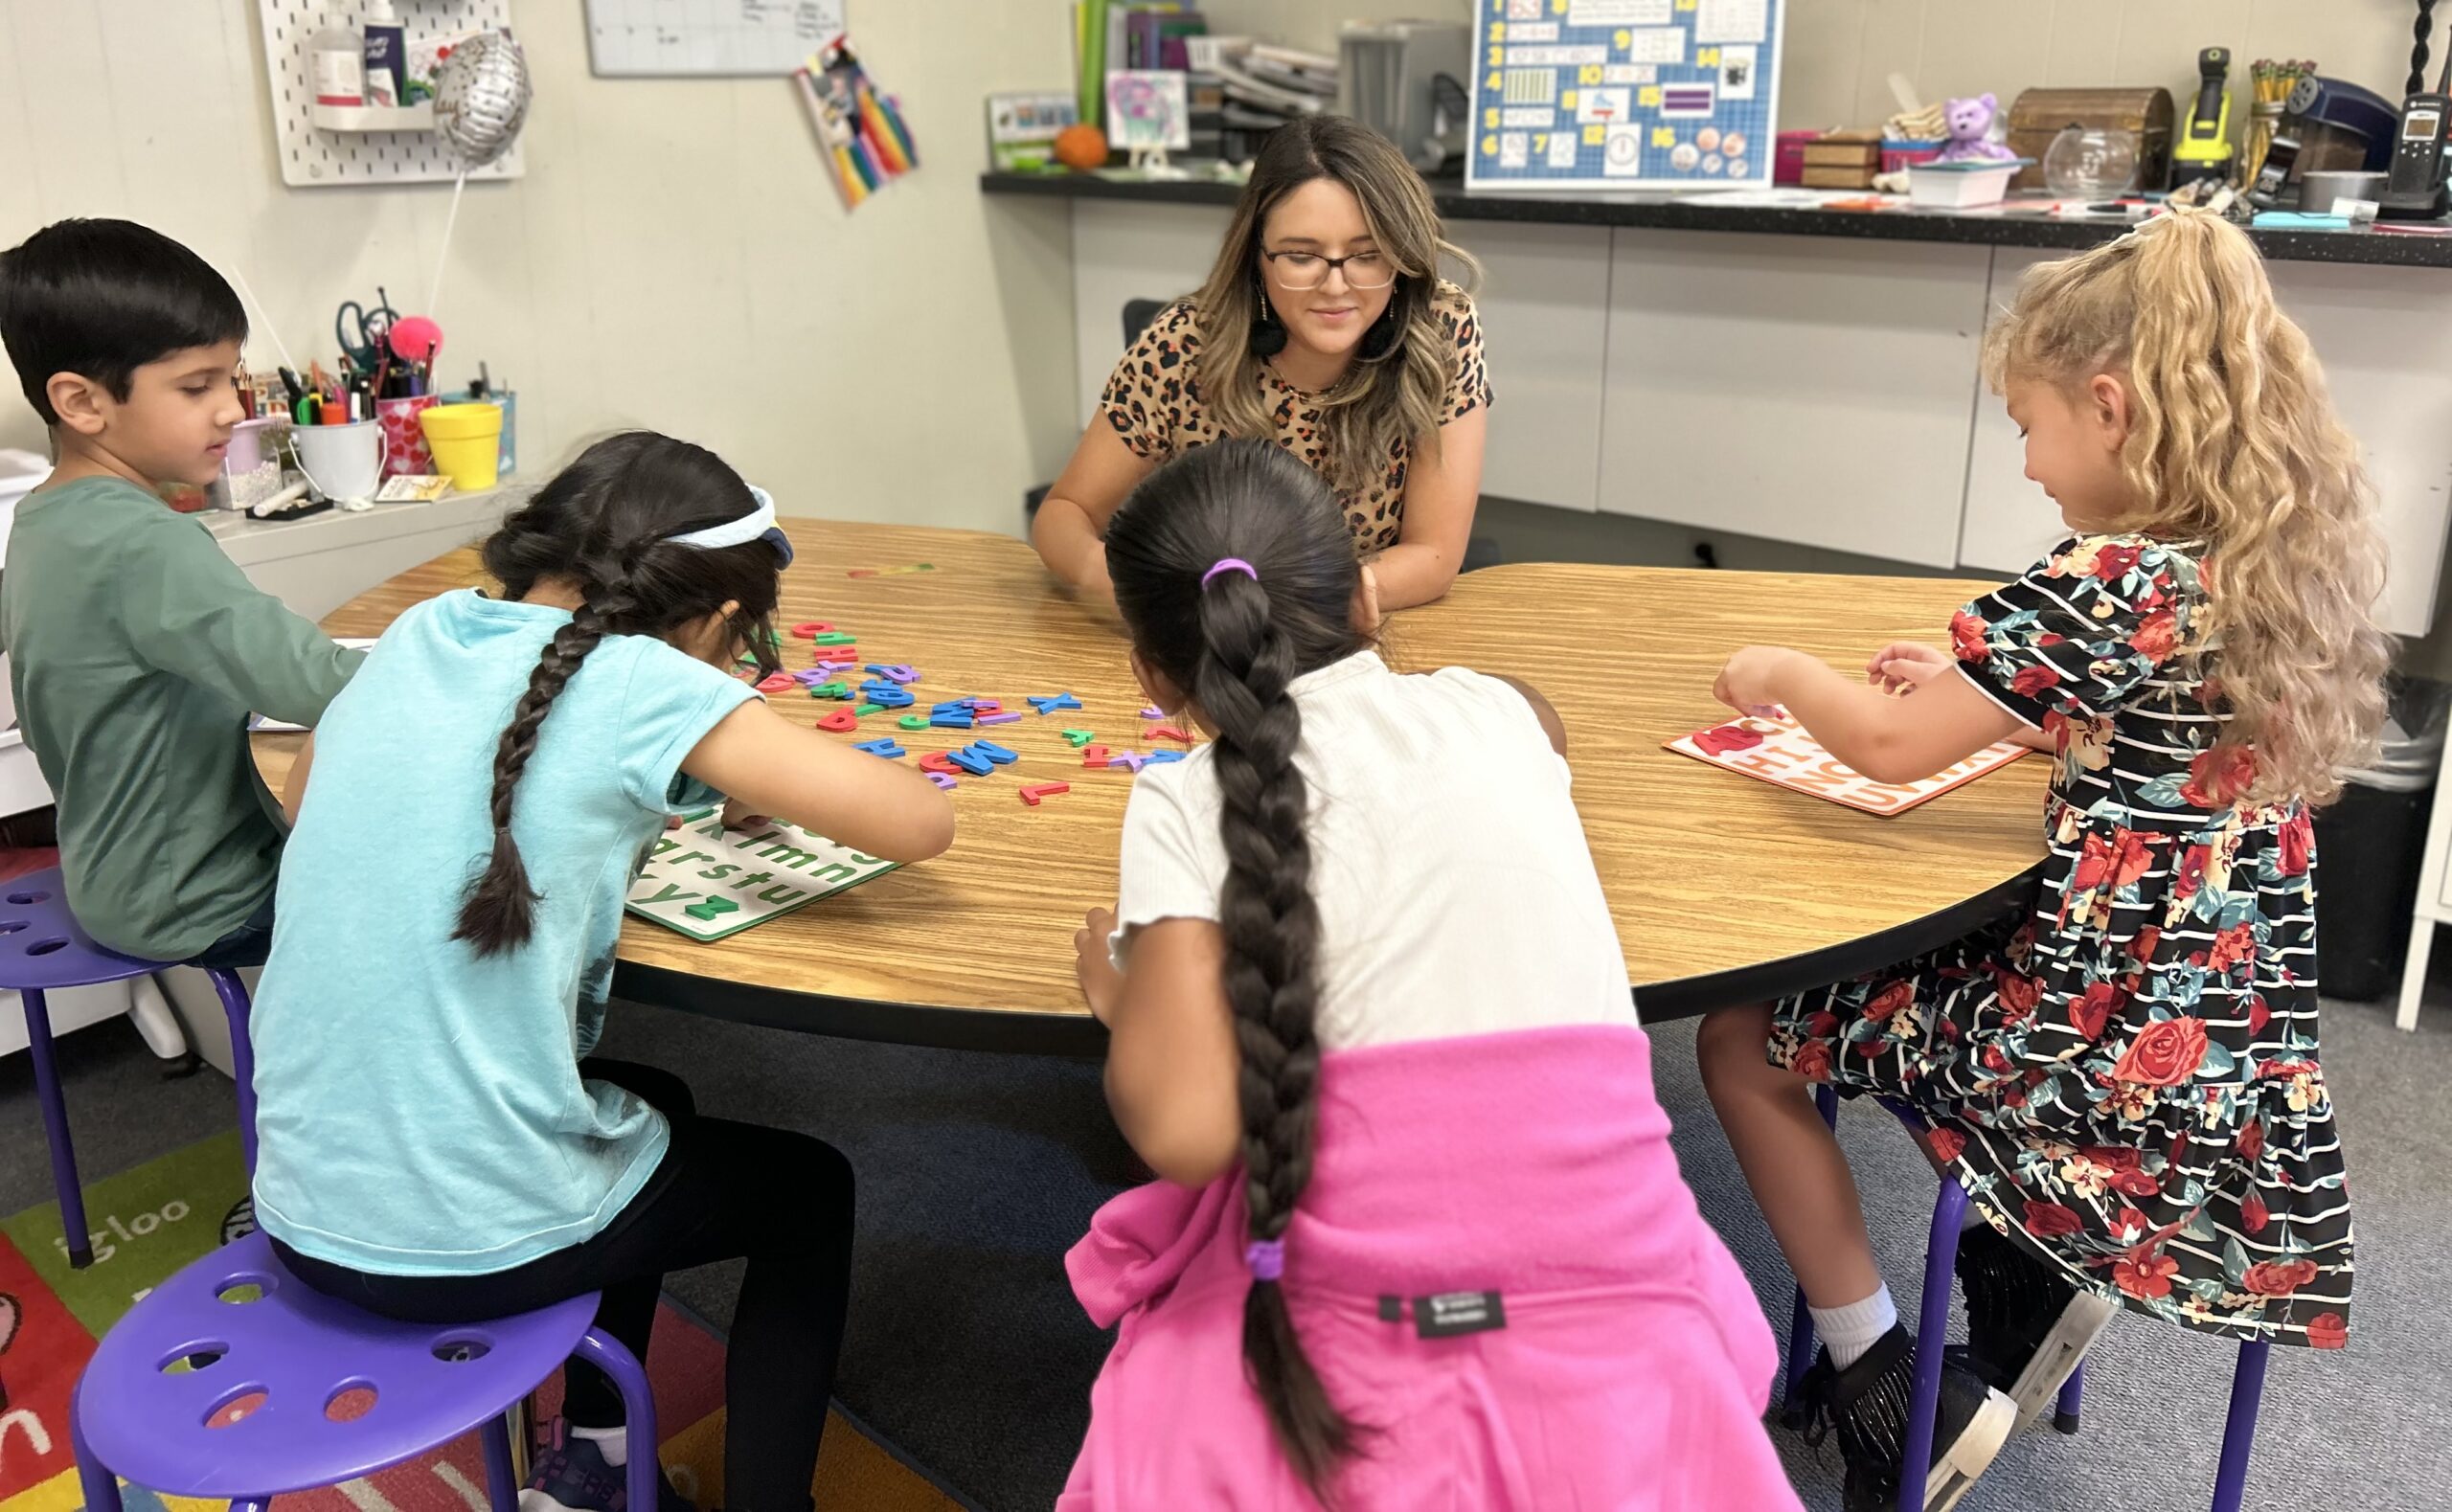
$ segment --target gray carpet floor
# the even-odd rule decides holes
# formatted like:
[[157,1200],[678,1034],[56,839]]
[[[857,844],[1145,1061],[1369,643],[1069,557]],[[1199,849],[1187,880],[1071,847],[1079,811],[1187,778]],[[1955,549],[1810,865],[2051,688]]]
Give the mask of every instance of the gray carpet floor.
[[[1133,1179],[1132,1160],[1107,1122],[1095,1066],[878,1046],[774,1033],[654,1009],[616,1009],[605,1052],[664,1065],[688,1078],[706,1112],[789,1125],[831,1140],[851,1156],[862,1179],[856,1288],[839,1393],[846,1405],[962,1500],[993,1512],[1049,1507],[1086,1419],[1085,1390],[1106,1345],[1073,1305],[1057,1261],[1100,1201]],[[2452,1224],[2442,1201],[2452,1168],[2452,979],[2438,982],[2420,1031],[2401,1035],[2379,1004],[2327,1004],[2325,1051],[2350,1161],[2361,1245],[2355,1335],[2344,1353],[2274,1352],[2249,1506],[2405,1512],[2444,1508],[2452,1482],[2452,1441],[2441,1430],[2452,1369]],[[2085,1432],[2071,1438],[2038,1428],[2014,1440],[1965,1504],[2034,1512],[2180,1512],[2208,1504],[2234,1355],[2228,1346],[2124,1315],[2091,1357]],[[228,1126],[229,1087],[212,1074],[168,1083],[126,1024],[81,1031],[59,1046],[83,1164],[90,1176],[110,1173]],[[1691,1022],[1655,1027],[1660,1097],[1677,1122],[1676,1148],[1704,1208],[1745,1264],[1774,1327],[1785,1329],[1791,1283],[1708,1111],[1692,1071]],[[1914,1308],[1933,1178],[1887,1117],[1851,1109],[1842,1127],[1901,1311]],[[50,1190],[28,1062],[0,1060],[0,1213],[44,1200]],[[1838,1506],[1838,1462],[1773,1430],[1807,1505]],[[738,1269],[716,1266],[671,1278],[675,1297],[720,1326],[729,1319]]]

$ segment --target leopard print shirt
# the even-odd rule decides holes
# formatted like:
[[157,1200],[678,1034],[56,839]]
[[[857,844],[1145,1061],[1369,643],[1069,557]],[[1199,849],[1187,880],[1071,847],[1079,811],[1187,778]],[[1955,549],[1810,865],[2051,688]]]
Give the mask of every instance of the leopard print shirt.
[[[1193,364],[1202,341],[1199,313],[1188,297],[1161,310],[1114,369],[1101,398],[1101,412],[1126,445],[1139,457],[1161,463],[1226,434],[1200,394]],[[1434,316],[1452,348],[1448,387],[1440,411],[1442,425],[1492,401],[1475,307],[1465,291],[1442,280],[1434,297]],[[1400,440],[1391,449],[1386,467],[1367,491],[1337,490],[1359,555],[1382,551],[1397,542],[1402,520],[1410,444]],[[1269,404],[1273,440],[1325,476],[1330,469],[1316,396],[1295,388],[1264,365],[1259,377]]]

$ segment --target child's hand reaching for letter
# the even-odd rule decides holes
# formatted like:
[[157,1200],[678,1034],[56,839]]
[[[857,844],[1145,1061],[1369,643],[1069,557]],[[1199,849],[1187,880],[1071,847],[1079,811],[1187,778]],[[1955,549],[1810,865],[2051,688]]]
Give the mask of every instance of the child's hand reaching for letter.
[[1716,679],[1714,689],[1715,699],[1741,713],[1755,718],[1784,719],[1782,685],[1799,653],[1781,647],[1752,646],[1740,650],[1730,657]]
[[1075,942],[1077,953],[1077,977],[1093,1018],[1112,1027],[1111,1015],[1121,994],[1124,980],[1112,963],[1107,945],[1117,921],[1113,911],[1101,908],[1088,911],[1083,928],[1076,932]]

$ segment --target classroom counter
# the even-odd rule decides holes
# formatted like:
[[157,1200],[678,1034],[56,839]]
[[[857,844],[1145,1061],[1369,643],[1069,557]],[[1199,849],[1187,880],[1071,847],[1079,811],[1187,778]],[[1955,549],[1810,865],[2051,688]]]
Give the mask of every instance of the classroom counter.
[[[1484,496],[1683,527],[1698,540],[1732,534],[1939,571],[2011,575],[2036,560],[2065,532],[2054,505],[2025,477],[2020,437],[1980,377],[1981,333],[2028,268],[2120,234],[2123,224],[1898,211],[1877,213],[1718,206],[1627,195],[1466,193],[1453,187],[1438,193],[1450,238],[1483,265],[1477,299],[1494,403],[1485,460]],[[2421,637],[2433,626],[2452,509],[2452,239],[2371,233],[2259,234],[2278,297],[2313,343],[2343,417],[2365,443],[2392,563],[2381,618],[2395,634]],[[993,224],[1024,218],[1070,230],[1078,423],[1088,425],[1123,344],[1120,313],[1128,300],[1172,298],[1199,284],[1215,257],[1237,190],[1216,183],[1119,183],[1091,176],[984,175],[983,214]]]
[[[1429,180],[1440,212],[1447,221],[1622,227],[1990,246],[2079,250],[2115,238],[2129,228],[2120,215],[2063,217],[2015,204],[1969,210],[1911,209],[1903,205],[1875,211],[1832,209],[1821,204],[1775,203],[1821,192],[1785,190],[1718,193],[1467,191],[1458,178]],[[2268,260],[2452,268],[2452,237],[2403,233],[2259,230],[2251,236]],[[1241,186],[1206,179],[1144,181],[1073,172],[1051,174],[990,171],[980,175],[984,193],[1060,196],[1144,204],[1233,206]]]

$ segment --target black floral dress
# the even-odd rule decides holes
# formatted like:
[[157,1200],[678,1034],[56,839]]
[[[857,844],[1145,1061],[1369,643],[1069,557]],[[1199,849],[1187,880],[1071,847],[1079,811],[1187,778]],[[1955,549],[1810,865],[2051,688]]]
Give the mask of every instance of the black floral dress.
[[1902,1096],[1931,1117],[1937,1144],[1987,1220],[2095,1290],[2142,1312],[2209,1333],[2327,1348],[2345,1344],[2354,1249],[2342,1151],[2319,1062],[2312,830],[2304,805],[2239,802],[2255,773],[2253,751],[2216,746],[2225,719],[2203,668],[2220,660],[2203,633],[2205,585],[2191,545],[2129,535],[2075,539],[2013,583],[1961,609],[1951,626],[1962,672],[2005,709],[2055,737],[2059,763],[2044,816],[2051,853],[2032,911],[1892,971],[1790,998],[1776,1010],[1770,1059],[1844,1091]]

